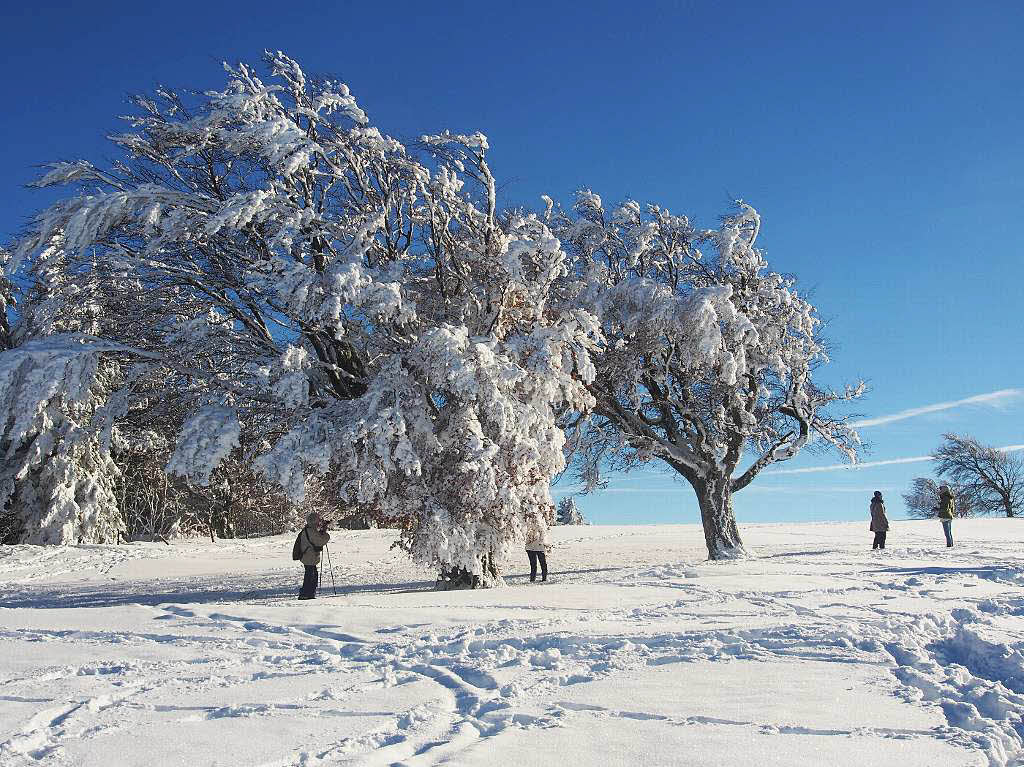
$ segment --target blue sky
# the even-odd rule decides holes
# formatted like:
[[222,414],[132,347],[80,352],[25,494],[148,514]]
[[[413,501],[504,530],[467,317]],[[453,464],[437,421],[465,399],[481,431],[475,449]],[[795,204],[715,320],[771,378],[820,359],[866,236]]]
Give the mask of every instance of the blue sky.
[[[156,83],[204,90],[222,85],[221,60],[257,61],[264,47],[285,50],[310,72],[335,75],[347,82],[377,125],[400,139],[442,129],[486,132],[505,203],[537,205],[541,193],[562,199],[588,185],[610,202],[627,196],[652,201],[712,226],[735,197],[754,203],[763,216],[762,246],[775,270],[795,274],[827,320],[835,361],[821,375],[831,385],[864,377],[872,389],[857,410],[872,419],[1010,389],[1009,394],[867,426],[868,463],[926,456],[946,431],[967,432],[994,446],[1024,444],[1021,285],[1024,274],[1024,74],[1019,54],[1024,8],[1019,2],[990,3],[605,3],[285,4],[254,1],[243,4],[176,2],[22,5],[5,11],[0,37],[5,76],[0,85],[0,239],[8,239],[48,196],[20,188],[34,176],[33,164],[55,159],[111,157],[102,135],[117,129],[126,94],[149,91]],[[863,517],[871,490],[882,489],[897,517],[909,478],[929,473],[927,461],[818,472],[766,474],[736,497],[739,519],[839,519]],[[695,521],[695,504],[690,489],[653,470],[614,481],[610,490],[579,500],[594,522]],[[839,463],[834,456],[804,455],[780,468],[805,469]]]

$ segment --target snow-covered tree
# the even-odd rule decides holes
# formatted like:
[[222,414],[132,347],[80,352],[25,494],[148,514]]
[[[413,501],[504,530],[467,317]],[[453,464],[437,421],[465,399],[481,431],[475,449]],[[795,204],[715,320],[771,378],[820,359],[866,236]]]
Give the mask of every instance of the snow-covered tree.
[[982,444],[970,436],[947,433],[943,435],[944,441],[933,455],[938,476],[949,480],[958,487],[957,501],[963,500],[979,514],[1002,514],[1009,518],[1017,516],[1024,501],[1024,460],[1019,453],[1012,453]]
[[[265,82],[248,66],[229,67],[227,88],[191,99],[167,90],[138,100],[126,132],[112,137],[124,156],[108,168],[82,161],[53,164],[38,186],[69,185],[73,192],[37,216],[29,234],[13,245],[6,274],[21,270],[46,287],[49,302],[41,301],[33,324],[76,355],[117,359],[125,386],[110,397],[128,411],[137,382],[161,382],[186,414],[167,468],[197,485],[209,485],[214,468],[240,448],[239,435],[257,420],[262,434],[244,457],[299,500],[311,472],[337,476],[341,503],[403,521],[402,543],[417,561],[438,569],[462,568],[493,583],[501,556],[527,523],[550,512],[549,480],[565,466],[557,413],[590,407],[588,349],[599,330],[585,310],[554,311],[549,304],[553,288],[566,271],[566,255],[545,223],[533,215],[500,213],[483,135],[426,135],[414,151],[372,126],[344,83],[307,77],[295,62],[279,52],[265,56],[272,78]],[[71,331],[46,321],[74,301],[89,308],[93,323]]]
[[572,496],[567,496],[560,501],[557,508],[556,519],[556,523],[560,525],[584,525],[588,524]]
[[10,328],[10,320],[16,306],[16,299],[14,285],[3,273],[3,266],[8,262],[8,256],[5,250],[0,247],[0,352],[12,348],[13,344]]
[[[909,516],[916,518],[933,518],[938,515],[940,484],[931,478],[923,477],[917,477],[912,480],[910,492],[903,494],[903,499]],[[955,501],[955,513],[957,517],[970,517],[976,515],[971,494],[958,484],[948,484]]]
[[188,416],[178,392],[162,390],[151,381],[137,381],[133,387],[128,410],[118,421],[111,454],[119,471],[118,504],[125,522],[127,538],[150,539],[202,535],[224,538],[279,533],[291,529],[307,515],[301,505],[288,500],[279,488],[268,481],[247,457],[257,452],[249,447],[264,438],[260,421],[249,413],[240,426],[239,445],[212,471],[207,482],[197,483],[167,472],[183,425]]
[[[573,280],[566,287],[564,301],[589,308],[600,318],[603,342],[594,358],[597,374],[588,388],[597,403],[590,419],[572,421],[574,449],[587,486],[597,485],[603,467],[629,468],[655,459],[664,462],[688,481],[697,495],[710,558],[719,560],[744,554],[731,499],[769,465],[789,459],[806,446],[832,447],[854,460],[859,440],[844,418],[828,416],[828,405],[861,396],[862,384],[837,393],[814,385],[812,371],[827,360],[815,308],[798,294],[793,281],[770,271],[755,243],[761,223],[756,211],[744,204],[715,231],[698,231],[687,219],[656,206],[644,208],[631,200],[608,212],[598,196],[588,191],[578,195],[573,212],[548,211],[553,228],[574,255]],[[698,247],[710,243],[715,253],[706,257]]]
[[122,528],[114,491],[117,472],[109,453],[110,429],[104,413],[110,372],[96,355],[82,354],[65,343],[51,343],[46,338],[0,352],[0,402],[4,403],[0,421],[0,506],[3,510],[2,543],[115,543]]

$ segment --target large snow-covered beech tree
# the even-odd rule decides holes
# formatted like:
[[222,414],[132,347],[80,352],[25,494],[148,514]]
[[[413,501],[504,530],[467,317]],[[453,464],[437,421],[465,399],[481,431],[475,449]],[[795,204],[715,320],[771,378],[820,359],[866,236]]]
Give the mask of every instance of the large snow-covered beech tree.
[[[653,460],[662,461],[687,480],[696,492],[710,558],[738,557],[744,552],[733,509],[733,494],[745,488],[766,466],[789,459],[813,441],[855,459],[859,440],[844,418],[826,415],[830,404],[860,397],[862,384],[838,393],[817,387],[812,380],[812,369],[827,360],[814,307],[798,295],[793,281],[770,271],[755,243],[761,222],[755,210],[744,204],[715,231],[698,231],[687,219],[656,206],[643,208],[632,200],[608,212],[597,194],[581,192],[571,212],[548,210],[552,227],[576,259],[565,301],[586,307],[599,317],[604,341],[593,358],[598,373],[588,387],[596,402],[592,417],[574,422],[573,443],[585,482],[594,487],[604,466],[628,467]],[[698,246],[713,245],[713,253],[707,257]]]
[[[502,554],[527,525],[550,514],[549,480],[565,466],[557,414],[591,406],[589,348],[599,332],[592,316],[583,310],[552,311],[548,298],[566,271],[566,255],[544,221],[532,215],[500,213],[484,135],[427,135],[412,149],[373,127],[344,83],[306,77],[297,63],[281,53],[267,54],[268,82],[247,66],[227,67],[227,88],[190,99],[168,90],[138,100],[125,132],[112,137],[123,157],[104,169],[84,161],[56,163],[38,186],[64,185],[74,192],[39,214],[26,235],[12,246],[7,274],[19,271],[47,286],[48,299],[36,313],[36,331],[78,353],[116,357],[125,384],[109,398],[129,409],[136,382],[165,382],[187,414],[167,467],[197,485],[209,482],[212,468],[239,449],[238,434],[253,421],[264,427],[247,458],[298,499],[310,473],[330,473],[344,503],[402,523],[402,544],[419,563],[442,570],[462,569],[494,583]],[[45,320],[70,303],[89,305],[93,325],[71,332]]]

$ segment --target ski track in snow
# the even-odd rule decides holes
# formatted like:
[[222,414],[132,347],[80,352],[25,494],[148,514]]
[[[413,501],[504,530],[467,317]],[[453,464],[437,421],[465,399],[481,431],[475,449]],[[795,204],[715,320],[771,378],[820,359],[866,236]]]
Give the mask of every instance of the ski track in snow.
[[[671,728],[710,726],[772,735],[936,739],[958,746],[992,767],[1024,764],[1024,642],[1017,641],[1024,623],[1024,560],[1018,557],[1019,540],[964,546],[937,562],[936,547],[892,547],[881,555],[849,547],[761,546],[754,558],[740,563],[648,562],[626,567],[580,567],[526,593],[540,604],[516,602],[521,575],[506,590],[438,595],[455,615],[452,619],[344,625],[351,611],[390,618],[388,597],[426,586],[402,581],[416,576],[408,567],[374,590],[365,588],[368,568],[346,561],[334,572],[342,592],[310,604],[331,609],[313,614],[296,606],[293,569],[229,575],[111,583],[71,581],[67,574],[106,575],[139,559],[169,557],[175,552],[155,547],[9,548],[0,561],[0,637],[4,645],[46,659],[49,648],[84,659],[78,665],[0,664],[0,705],[18,704],[21,717],[0,718],[0,762],[6,766],[77,764],[82,748],[145,724],[166,727],[228,719],[272,721],[308,720],[317,736],[279,745],[263,767],[330,764],[431,766],[459,759],[479,743],[512,730],[591,726],[600,722],[645,721]],[[944,723],[931,728],[819,727],[780,723],[767,711],[762,720],[676,714],[573,702],[563,692],[603,679],[626,685],[645,669],[669,669],[692,663],[726,664],[739,661],[769,664],[784,661],[848,664],[877,669],[878,683],[910,705],[936,709]],[[55,609],[69,619],[94,607],[130,611],[133,619],[105,626],[91,620],[57,629],[32,619]],[[575,586],[608,591],[607,606],[573,608],[570,600],[544,601]],[[594,527],[572,542],[577,552],[596,545],[598,563],[613,540]],[[620,593],[651,595],[616,607]],[[269,685],[267,698],[256,700],[260,685]],[[410,612],[425,605],[422,591]],[[333,737],[331,721],[345,725]]]

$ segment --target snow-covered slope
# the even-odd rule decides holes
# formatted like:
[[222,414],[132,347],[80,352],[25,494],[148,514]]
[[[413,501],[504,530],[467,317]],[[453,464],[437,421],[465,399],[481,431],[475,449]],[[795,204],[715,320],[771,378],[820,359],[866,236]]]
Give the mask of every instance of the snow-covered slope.
[[301,573],[290,560],[290,537],[250,541],[67,547],[0,547],[0,764],[17,765],[435,765],[746,765],[1019,765],[1024,715],[1024,522],[992,519],[955,522],[956,548],[946,550],[937,522],[896,522],[884,552],[871,552],[867,523],[748,525],[743,532],[754,559],[725,563],[705,562],[699,526],[555,527],[549,584],[529,584],[524,556],[502,589],[435,593],[432,578],[390,550],[387,531],[337,532],[331,547],[337,596],[327,573],[317,602],[295,601]]

